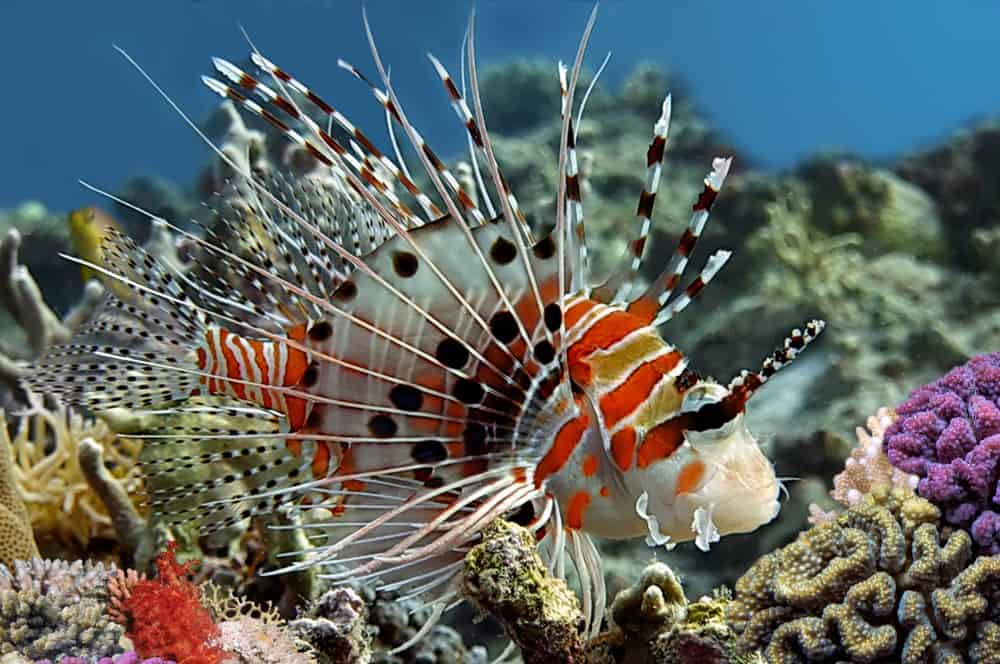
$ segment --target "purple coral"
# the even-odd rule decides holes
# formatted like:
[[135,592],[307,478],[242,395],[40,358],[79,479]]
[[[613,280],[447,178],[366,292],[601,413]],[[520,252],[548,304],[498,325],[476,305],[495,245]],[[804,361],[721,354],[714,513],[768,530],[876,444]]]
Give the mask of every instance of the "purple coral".
[[[167,660],[157,657],[146,659],[141,659],[139,655],[133,651],[129,651],[112,657],[104,657],[96,660],[97,664],[177,664],[171,660]],[[88,664],[89,660],[85,658],[70,656],[64,656],[58,660],[58,664]],[[51,660],[46,659],[37,661],[35,664],[52,664]]]
[[896,409],[899,418],[886,430],[885,441],[889,461],[900,470],[920,476],[917,492],[941,508],[946,522],[969,530],[980,551],[991,555],[1000,553],[1000,415],[1000,352],[976,357],[937,380],[912,392],[908,400]]

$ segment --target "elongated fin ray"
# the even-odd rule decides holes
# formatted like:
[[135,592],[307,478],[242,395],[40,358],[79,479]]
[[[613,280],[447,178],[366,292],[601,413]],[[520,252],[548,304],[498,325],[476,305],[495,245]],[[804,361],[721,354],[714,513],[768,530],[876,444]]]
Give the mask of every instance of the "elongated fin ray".
[[731,158],[717,158],[713,160],[712,171],[705,177],[703,190],[693,206],[693,212],[687,228],[682,236],[668,265],[646,290],[643,294],[628,304],[628,311],[651,322],[655,319],[666,304],[680,280],[687,265],[690,256],[708,220],[711,208],[728,174],[731,164]]
[[636,213],[640,226],[636,237],[626,249],[619,265],[614,268],[603,283],[592,292],[592,297],[600,301],[619,303],[624,302],[639,274],[648,237],[650,232],[655,201],[658,191],[666,145],[668,138],[672,104],[671,96],[667,95],[661,107],[661,113],[653,129],[653,138],[647,151],[646,159],[647,167],[645,184],[638,201]]

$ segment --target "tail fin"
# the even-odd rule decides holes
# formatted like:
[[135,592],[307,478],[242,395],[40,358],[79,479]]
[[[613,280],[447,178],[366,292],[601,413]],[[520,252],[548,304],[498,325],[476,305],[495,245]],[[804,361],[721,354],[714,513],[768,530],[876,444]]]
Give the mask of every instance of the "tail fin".
[[131,296],[124,300],[112,294],[107,295],[91,319],[80,328],[71,343],[50,348],[31,367],[24,380],[26,389],[55,396],[65,403],[99,411],[117,407],[142,408],[187,398],[199,388],[199,375],[196,348],[205,336],[206,325],[203,315],[177,282],[171,271],[121,232],[111,230],[106,237],[103,246],[103,265],[87,264],[90,268],[116,280]]

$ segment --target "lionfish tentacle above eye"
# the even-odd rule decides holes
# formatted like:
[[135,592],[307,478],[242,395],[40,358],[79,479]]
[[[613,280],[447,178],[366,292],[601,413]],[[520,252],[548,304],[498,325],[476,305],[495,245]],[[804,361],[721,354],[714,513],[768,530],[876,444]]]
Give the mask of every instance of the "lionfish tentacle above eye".
[[802,330],[796,328],[772,354],[763,360],[760,370],[754,373],[743,371],[730,382],[727,389],[730,394],[738,394],[744,402],[770,378],[780,370],[788,365],[811,343],[818,337],[825,327],[825,321],[815,319],[808,322]]

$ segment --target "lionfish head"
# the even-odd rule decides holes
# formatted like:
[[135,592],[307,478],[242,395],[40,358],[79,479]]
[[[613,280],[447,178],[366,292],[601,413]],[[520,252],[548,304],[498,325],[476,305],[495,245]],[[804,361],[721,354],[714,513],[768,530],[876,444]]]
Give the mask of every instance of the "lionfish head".
[[752,531],[775,518],[780,508],[778,499],[781,487],[773,466],[746,425],[745,404],[759,387],[779,369],[790,362],[823,328],[823,321],[810,321],[804,331],[795,330],[780,348],[765,360],[760,371],[755,373],[743,372],[726,386],[707,380],[699,380],[687,390],[679,412],[647,433],[646,440],[665,441],[663,445],[675,449],[663,458],[640,459],[638,471],[642,490],[636,502],[636,512],[647,524],[649,544],[668,545],[693,539],[699,548],[705,550],[723,535]]

